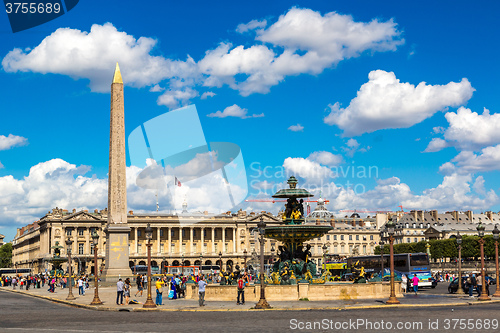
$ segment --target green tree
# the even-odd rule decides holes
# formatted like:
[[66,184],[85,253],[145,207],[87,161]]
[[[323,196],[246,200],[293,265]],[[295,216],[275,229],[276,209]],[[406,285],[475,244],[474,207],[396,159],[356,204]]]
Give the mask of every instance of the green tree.
[[11,243],[7,243],[0,247],[0,268],[4,268],[11,267],[12,265],[12,245]]

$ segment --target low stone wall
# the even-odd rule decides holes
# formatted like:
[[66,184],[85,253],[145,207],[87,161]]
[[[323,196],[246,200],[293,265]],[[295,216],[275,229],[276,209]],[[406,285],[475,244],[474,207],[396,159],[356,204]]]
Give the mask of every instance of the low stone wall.
[[[265,288],[266,299],[269,301],[296,301],[302,299],[307,299],[311,301],[338,300],[350,300],[380,298],[388,298],[390,294],[390,282],[374,282],[363,284],[354,284],[350,282],[337,282],[339,283],[315,284],[300,283],[296,285],[267,285]],[[236,301],[237,295],[237,286],[222,286],[215,284],[210,284],[206,286],[205,299],[208,301]],[[260,285],[250,285],[245,288],[245,300],[258,302],[260,296]],[[198,288],[196,284],[187,285],[186,294],[186,299],[197,299],[198,295]],[[400,282],[395,282],[396,297],[403,297],[401,290]]]

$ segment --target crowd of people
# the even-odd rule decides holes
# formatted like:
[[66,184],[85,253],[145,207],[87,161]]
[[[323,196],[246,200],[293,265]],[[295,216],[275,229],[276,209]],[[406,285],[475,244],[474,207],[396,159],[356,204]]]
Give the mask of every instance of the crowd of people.
[[[22,276],[24,275],[5,276],[0,278],[0,285],[6,287],[11,287],[14,289],[18,288],[21,290],[37,289],[44,288],[46,284],[48,287],[48,291],[54,293],[57,287],[63,289],[68,287],[69,280],[69,276],[51,276],[44,274],[39,274],[37,275],[30,275]],[[85,294],[85,290],[89,289],[89,279],[88,274],[77,278],[73,276],[73,281],[75,281],[75,287],[78,287],[80,296]]]

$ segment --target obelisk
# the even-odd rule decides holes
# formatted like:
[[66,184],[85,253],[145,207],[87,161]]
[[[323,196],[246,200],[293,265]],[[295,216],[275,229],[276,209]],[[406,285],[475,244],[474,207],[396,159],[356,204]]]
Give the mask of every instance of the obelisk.
[[107,224],[105,229],[106,235],[106,248],[105,269],[103,273],[106,282],[116,282],[119,276],[123,278],[132,275],[129,266],[129,238],[130,228],[127,223],[126,169],[125,135],[124,112],[124,98],[123,81],[119,67],[117,62],[111,87],[110,128],[109,163],[108,188],[108,211]]

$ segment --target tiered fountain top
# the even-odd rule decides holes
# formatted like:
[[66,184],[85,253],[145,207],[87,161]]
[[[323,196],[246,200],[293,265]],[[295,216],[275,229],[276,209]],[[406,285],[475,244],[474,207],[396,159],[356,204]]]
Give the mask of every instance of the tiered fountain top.
[[298,183],[297,179],[293,176],[292,176],[288,179],[287,183],[289,184],[289,188],[287,189],[282,189],[272,196],[272,197],[277,198],[303,198],[312,197],[313,195],[306,190],[304,189],[300,189],[296,188],[297,183]]

